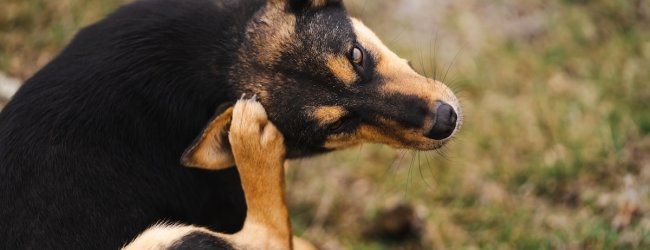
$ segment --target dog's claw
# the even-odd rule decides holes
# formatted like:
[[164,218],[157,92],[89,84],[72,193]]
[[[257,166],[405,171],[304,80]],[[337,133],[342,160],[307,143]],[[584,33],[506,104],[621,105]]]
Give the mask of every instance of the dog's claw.
[[255,102],[259,101],[258,100],[258,98],[257,94],[254,94],[251,100]]

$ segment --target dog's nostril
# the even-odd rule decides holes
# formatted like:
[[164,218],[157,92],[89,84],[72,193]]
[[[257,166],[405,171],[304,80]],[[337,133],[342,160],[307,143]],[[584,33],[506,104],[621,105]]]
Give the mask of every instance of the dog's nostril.
[[426,136],[432,139],[439,140],[445,139],[451,136],[456,128],[457,119],[457,115],[453,108],[449,105],[443,102],[438,102],[437,105],[434,123],[434,125],[430,132]]

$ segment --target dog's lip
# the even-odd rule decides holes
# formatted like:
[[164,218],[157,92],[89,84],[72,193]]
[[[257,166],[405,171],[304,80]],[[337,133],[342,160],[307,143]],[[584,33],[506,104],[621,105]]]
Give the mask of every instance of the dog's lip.
[[419,149],[419,150],[424,151],[430,151],[437,150],[446,146],[450,140],[451,138],[450,136],[450,138],[440,141],[438,141],[429,147],[427,147],[423,149]]
[[406,143],[395,148],[404,149],[406,149],[422,151],[432,151],[437,150],[446,146],[454,137],[455,136],[452,136],[443,140],[436,140],[428,138],[423,136],[421,141],[416,142]]

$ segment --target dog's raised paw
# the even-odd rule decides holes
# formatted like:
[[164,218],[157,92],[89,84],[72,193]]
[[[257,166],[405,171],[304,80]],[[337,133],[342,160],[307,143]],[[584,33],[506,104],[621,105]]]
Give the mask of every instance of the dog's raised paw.
[[268,119],[267,113],[261,103],[259,103],[255,97],[250,99],[242,98],[234,106],[229,137],[233,151],[236,157],[238,156],[263,156],[270,159],[277,158],[284,158],[284,153],[283,136],[277,129]]

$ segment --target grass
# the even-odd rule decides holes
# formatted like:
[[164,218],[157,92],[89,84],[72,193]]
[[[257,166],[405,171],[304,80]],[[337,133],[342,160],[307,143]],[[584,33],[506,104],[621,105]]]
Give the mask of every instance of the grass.
[[[421,72],[449,82],[462,98],[466,121],[461,134],[443,153],[398,151],[379,145],[368,145],[316,158],[293,162],[288,171],[289,198],[296,231],[326,249],[644,249],[650,248],[650,62],[650,5],[643,0],[618,1],[551,0],[543,4],[525,3],[512,0],[496,1],[461,0],[457,1],[375,1],[354,0],[346,2],[352,14],[361,17],[399,54],[411,60]],[[9,0],[0,11],[0,31],[0,53],[0,70],[24,80],[57,53],[79,28],[99,19],[119,5],[119,1],[78,1]],[[368,232],[395,204],[405,204],[413,210],[412,221],[420,225],[416,240],[390,242],[368,236]],[[625,209],[625,204],[631,204],[632,212]]]

